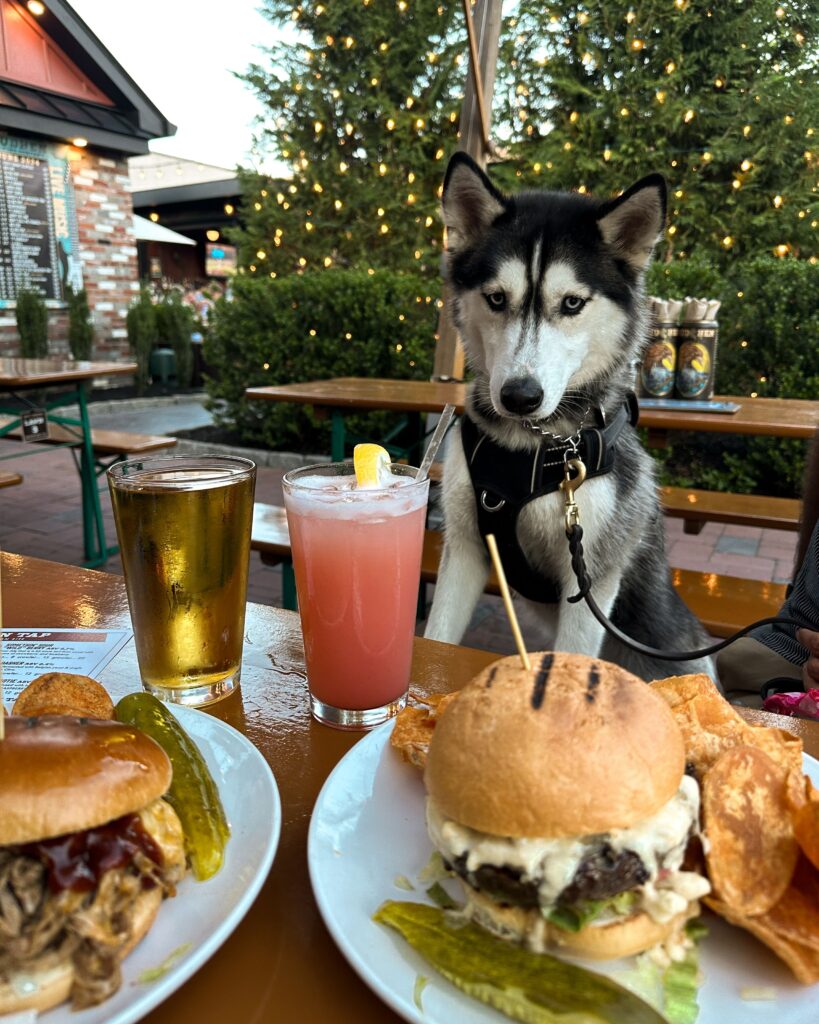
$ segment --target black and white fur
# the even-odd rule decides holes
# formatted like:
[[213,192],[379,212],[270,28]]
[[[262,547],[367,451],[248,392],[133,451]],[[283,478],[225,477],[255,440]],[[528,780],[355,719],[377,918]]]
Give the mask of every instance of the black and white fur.
[[[467,411],[483,431],[507,449],[534,449],[538,441],[533,425],[567,437],[580,427],[589,407],[600,406],[610,420],[634,382],[634,368],[645,339],[644,273],[665,222],[666,190],[662,176],[648,175],[611,201],[570,193],[527,192],[505,197],[469,157],[459,152],[452,158],[445,179],[442,205],[448,241],[445,265],[452,311],[473,377]],[[653,464],[632,427],[626,427],[618,443],[614,471],[587,481],[576,493],[583,527],[586,562],[596,603],[625,633],[650,646],[668,650],[692,650],[706,645],[707,636],[672,588]],[[713,674],[710,661],[673,663],[640,656],[606,635],[583,602],[569,604],[565,598],[577,592],[564,527],[562,495],[558,492],[538,498],[522,509],[517,536],[530,564],[559,584],[562,597],[558,605],[530,604],[554,629],[554,649],[613,659],[648,680],[678,673],[704,671]],[[457,427],[450,438],[443,482],[445,541],[441,568],[425,636],[455,644],[461,640],[486,581],[490,562],[476,523],[475,500]]]

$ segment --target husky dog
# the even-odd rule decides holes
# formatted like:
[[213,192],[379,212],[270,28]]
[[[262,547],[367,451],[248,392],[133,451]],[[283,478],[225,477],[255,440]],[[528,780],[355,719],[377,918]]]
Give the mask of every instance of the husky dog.
[[633,371],[645,341],[644,273],[665,222],[666,190],[662,176],[648,175],[611,201],[575,194],[531,192],[505,197],[468,155],[457,153],[446,172],[442,204],[448,239],[445,273],[450,288],[452,313],[473,375],[466,415],[450,438],[443,483],[445,538],[441,569],[425,636],[452,643],[460,642],[485,584],[490,564],[483,536],[495,532],[509,583],[555,628],[554,649],[612,659],[648,680],[678,673],[703,671],[713,675],[710,660],[669,662],[637,654],[605,633],[584,603],[567,600],[577,593],[564,524],[564,499],[559,487],[566,461],[580,455],[589,475],[576,494],[584,532],[583,545],[594,598],[602,610],[624,633],[653,648],[689,651],[705,646],[709,638],[672,588],[652,458],[643,449],[634,430]]

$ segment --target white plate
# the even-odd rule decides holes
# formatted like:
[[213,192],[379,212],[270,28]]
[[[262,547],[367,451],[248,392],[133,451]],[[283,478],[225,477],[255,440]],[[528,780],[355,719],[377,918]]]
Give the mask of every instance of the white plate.
[[[189,872],[179,885],[175,898],[164,900],[150,932],[122,964],[123,983],[117,993],[99,1006],[73,1013],[68,1002],[36,1018],[43,1024],[133,1024],[182,985],[217,951],[247,913],[269,872],[277,848],[281,825],[281,807],[276,782],[268,765],[256,747],[233,727],[203,712],[183,707],[169,708],[199,748],[217,784],[232,832],[221,871],[206,882],[196,882]],[[173,953],[186,945],[185,952],[172,961],[162,977],[148,984],[138,980],[144,971],[163,966]]]
[[[366,983],[403,1018],[416,1024],[508,1024],[508,1018],[465,996],[438,975],[396,932],[372,921],[372,915],[385,899],[427,901],[417,877],[428,861],[431,850],[424,823],[424,791],[419,772],[401,762],[389,745],[392,722],[370,733],[347,753],[326,781],[313,811],[308,840],[308,860],[313,890],[323,919],[345,957]],[[738,1021],[771,1024],[816,1024],[819,989],[800,985],[773,953],[747,933],[708,915],[709,935],[702,945],[701,963],[705,979],[698,995],[700,1013],[696,1024],[733,1024]],[[777,993],[776,1001],[746,1001],[739,994],[745,988],[773,987]],[[819,785],[819,762],[805,754],[804,767],[814,784]],[[419,974],[430,979],[421,996],[423,1012],[415,1005],[413,994]],[[628,961],[617,961],[605,969],[623,983]],[[395,884],[402,875],[418,886],[412,893]]]

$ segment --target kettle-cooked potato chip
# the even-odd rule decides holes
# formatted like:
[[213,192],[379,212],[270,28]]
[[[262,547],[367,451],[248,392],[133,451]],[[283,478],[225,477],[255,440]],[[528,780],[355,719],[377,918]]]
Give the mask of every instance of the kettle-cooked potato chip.
[[401,710],[396,717],[390,741],[392,747],[397,750],[403,759],[419,768],[423,769],[425,763],[430,740],[437,719],[457,695],[456,691],[448,694],[434,694],[427,697],[421,697],[412,693],[410,697],[421,703],[423,707],[408,706]]
[[724,752],[706,774],[703,783],[703,822],[707,839],[706,862],[715,896],[739,915],[752,916],[763,914],[774,906],[790,884],[799,852],[791,819],[787,793],[788,772],[757,747],[743,745]]
[[819,869],[819,800],[808,800],[794,814],[793,820],[795,836],[800,847],[814,868]]
[[712,764],[727,750],[739,744],[749,742],[747,737],[752,729],[722,696],[708,675],[698,674],[685,676],[671,677],[653,682],[651,686],[670,706],[684,737],[687,759],[695,768],[697,775],[701,778]]
[[114,705],[103,685],[89,677],[70,673],[53,672],[41,675],[30,682],[17,697],[12,714],[29,717],[48,715],[67,715],[100,719],[114,719]]

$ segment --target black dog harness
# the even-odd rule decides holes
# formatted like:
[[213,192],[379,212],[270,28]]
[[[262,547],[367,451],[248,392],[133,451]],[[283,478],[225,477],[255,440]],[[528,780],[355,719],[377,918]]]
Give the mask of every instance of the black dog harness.
[[617,441],[627,424],[635,425],[638,417],[637,398],[629,392],[624,403],[609,423],[605,424],[602,409],[594,410],[598,426],[582,428],[570,439],[544,436],[535,451],[511,451],[490,439],[467,414],[461,421],[462,442],[476,501],[478,530],[484,539],[488,533],[495,535],[502,564],[510,587],[529,599],[544,603],[555,603],[560,600],[559,585],[530,566],[520,546],[517,535],[517,522],[522,509],[533,500],[557,491],[564,476],[564,465],[567,459],[580,458],[586,466],[586,479],[611,472],[615,464]]

